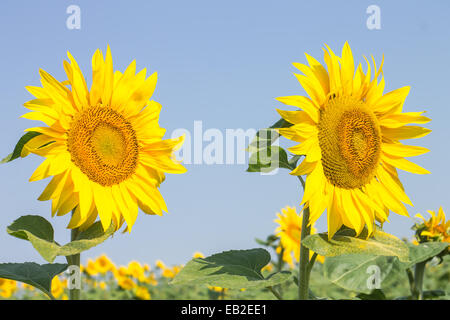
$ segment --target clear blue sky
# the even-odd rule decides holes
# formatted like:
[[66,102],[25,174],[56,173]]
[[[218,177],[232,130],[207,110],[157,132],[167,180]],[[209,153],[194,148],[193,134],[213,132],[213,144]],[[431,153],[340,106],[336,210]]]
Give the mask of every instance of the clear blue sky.
[[[427,125],[434,132],[417,142],[432,151],[413,160],[433,172],[426,176],[400,173],[407,192],[416,207],[409,209],[411,215],[441,206],[450,213],[448,183],[450,176],[448,168],[450,129],[449,124],[450,25],[448,1],[134,1],[14,1],[0,2],[0,91],[2,114],[0,118],[0,154],[8,155],[25,128],[35,125],[32,121],[18,118],[27,111],[22,105],[33,97],[23,88],[27,85],[39,85],[38,69],[42,68],[61,80],[65,79],[62,63],[68,50],[76,57],[90,84],[92,54],[98,48],[104,49],[110,44],[116,69],[122,70],[135,58],[139,69],[146,67],[151,71],[158,71],[159,79],[154,99],[163,105],[160,122],[169,134],[176,128],[192,129],[194,120],[202,120],[204,129],[262,128],[279,119],[275,109],[281,106],[274,97],[304,93],[293,75],[292,62],[305,62],[304,51],[322,60],[322,47],[325,42],[338,53],[345,41],[349,41],[357,62],[362,61],[362,55],[373,54],[378,62],[385,53],[384,71],[387,91],[406,85],[412,86],[404,111],[427,111],[433,122]],[[183,175],[169,175],[161,190],[171,213],[163,217],[140,214],[131,234],[118,234],[112,239],[84,254],[82,261],[106,252],[116,263],[123,264],[133,259],[153,264],[157,258],[169,264],[185,263],[196,249],[208,255],[223,250],[255,247],[254,237],[263,238],[274,230],[275,213],[285,205],[297,206],[302,195],[299,183],[284,170],[273,176],[245,173],[246,165],[187,165],[188,173]],[[44,261],[27,242],[8,236],[5,229],[13,220],[24,214],[39,214],[50,220],[56,229],[56,238],[61,244],[69,239],[69,231],[65,229],[69,216],[50,218],[50,203],[35,200],[49,181],[28,183],[28,179],[42,159],[33,156],[0,166],[0,262]],[[386,230],[400,237],[412,237],[412,220],[393,214]],[[366,25],[366,9],[371,3],[381,7],[381,30],[367,30]],[[81,7],[81,30],[66,29],[66,9],[71,3]],[[324,214],[316,225],[321,232],[325,230],[326,222]]]

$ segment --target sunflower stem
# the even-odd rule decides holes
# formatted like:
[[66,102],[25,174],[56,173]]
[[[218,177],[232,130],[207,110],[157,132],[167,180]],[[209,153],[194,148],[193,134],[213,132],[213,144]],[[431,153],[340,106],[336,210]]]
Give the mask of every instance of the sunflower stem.
[[283,299],[281,295],[276,289],[271,286],[270,286],[266,288],[270,290],[268,291],[272,291],[270,292],[279,300],[283,300]]
[[[79,279],[74,279],[76,280],[70,284],[69,289],[69,299],[72,300],[80,300],[81,298],[81,288],[76,286],[76,284],[82,285],[81,284],[81,280]],[[73,276],[80,276],[81,278],[80,263],[80,253],[73,255],[67,257],[67,259],[69,266],[78,271],[74,272]],[[76,240],[79,234],[79,230],[80,229],[76,228],[71,230],[71,241],[72,241]],[[74,214],[75,208],[72,211],[72,215]]]
[[314,253],[311,258],[308,265],[307,269],[308,275],[308,279],[310,275],[310,274],[315,262],[318,255],[318,254],[314,252]]
[[284,262],[283,261],[284,249],[281,245],[281,242],[279,245],[281,249],[279,254],[278,255],[277,268],[277,272],[280,272],[282,270]]
[[414,277],[412,272],[410,268],[406,269],[406,273],[408,278],[409,285],[411,296],[414,296]]
[[302,225],[301,227],[300,250],[299,273],[299,284],[298,282],[299,298],[301,300],[308,300],[309,290],[309,274],[308,270],[309,260],[309,249],[302,245],[303,241],[310,233],[310,226],[308,226],[309,216],[310,214],[309,207],[306,207],[303,211]]
[[414,282],[413,299],[418,300],[423,300],[423,282],[425,271],[426,261],[422,261],[424,262],[417,263],[414,268]]

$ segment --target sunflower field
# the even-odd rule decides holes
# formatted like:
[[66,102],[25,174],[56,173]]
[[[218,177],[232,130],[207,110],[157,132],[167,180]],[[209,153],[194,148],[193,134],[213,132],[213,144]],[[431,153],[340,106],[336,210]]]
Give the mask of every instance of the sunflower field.
[[[192,140],[186,133],[168,137],[167,131],[174,116],[173,104],[161,102],[157,93],[168,89],[159,83],[159,73],[149,71],[134,60],[124,65],[115,60],[110,46],[90,52],[87,68],[68,51],[60,72],[38,70],[39,85],[25,85],[32,98],[22,104],[27,110],[20,116],[27,127],[1,163],[5,166],[39,160],[28,182],[42,185],[38,200],[48,204],[49,214],[33,213],[15,217],[3,229],[21,245],[32,247],[46,263],[0,261],[0,300],[359,300],[450,300],[450,219],[445,216],[445,205],[431,205],[426,212],[412,214],[414,200],[406,187],[412,175],[418,185],[434,169],[421,167],[413,157],[432,155],[421,139],[432,133],[429,122],[433,119],[422,108],[409,105],[407,98],[413,90],[409,85],[386,89],[395,66],[388,56],[377,59],[356,53],[357,44],[342,40],[338,46],[323,44],[321,57],[308,54],[293,66],[298,93],[275,89],[274,118],[258,113],[268,126],[259,129],[245,144],[247,176],[268,175],[278,172],[294,182],[300,191],[294,200],[295,206],[287,205],[273,213],[273,233],[262,239],[256,238],[253,248],[236,250],[232,248],[206,256],[196,251],[189,261],[179,261],[177,265],[167,265],[162,261],[130,261],[125,265],[117,265],[106,253],[94,258],[88,250],[101,245],[119,232],[131,238],[142,215],[149,219],[164,219],[174,198],[166,185],[175,184],[190,174],[184,147]],[[384,228],[396,216],[412,221],[410,236],[401,239]],[[70,240],[65,243],[56,240],[55,220],[67,219],[66,234]],[[144,241],[138,245],[149,251],[158,243]],[[45,67],[53,71],[54,61],[46,61]],[[325,228],[317,226],[320,218],[325,219]],[[261,197],[258,201],[270,203],[270,197]],[[222,195],[223,202],[234,202],[226,195]],[[210,188],[222,182],[211,179]],[[233,188],[239,188],[239,181],[234,181]],[[116,54],[125,55],[123,47]],[[280,190],[287,186],[272,186]]]

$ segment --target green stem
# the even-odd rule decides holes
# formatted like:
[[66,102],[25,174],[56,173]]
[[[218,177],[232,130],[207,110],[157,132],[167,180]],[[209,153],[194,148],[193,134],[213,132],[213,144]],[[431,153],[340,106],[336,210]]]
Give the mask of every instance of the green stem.
[[299,274],[299,279],[298,292],[300,300],[308,300],[309,290],[309,274],[308,270],[309,260],[309,249],[302,245],[303,241],[310,233],[310,226],[308,226],[309,216],[310,215],[309,206],[303,210],[303,214],[301,230],[300,249]]
[[423,300],[423,282],[425,271],[426,261],[422,261],[424,262],[417,263],[415,266],[414,271],[414,282],[413,299],[418,300]]
[[48,292],[47,295],[50,299],[51,300],[58,300],[50,293],[52,292]]
[[[276,271],[279,272],[283,269],[284,261],[283,262],[283,257],[285,249],[281,246],[281,242],[280,240],[279,247],[281,248],[280,252],[277,257],[278,259],[276,267]],[[283,293],[283,289],[281,285],[282,284],[280,284],[275,287],[275,288],[281,297],[282,297]]]
[[[78,268],[78,272],[74,273],[77,274],[81,277],[80,268],[80,253],[77,254],[69,256],[67,256],[67,259],[69,266],[75,266]],[[81,288],[71,288],[73,289],[69,289],[69,299],[72,300],[80,300],[81,298]],[[78,228],[76,228],[71,230],[71,241],[72,241],[76,240],[79,234],[79,232]],[[78,281],[74,281],[81,284],[81,280],[79,278]],[[72,215],[74,214],[75,208],[72,211]]]
[[283,300],[281,295],[271,286],[267,287],[274,295],[277,299],[282,300]]
[[310,274],[313,267],[316,259],[318,255],[318,254],[314,252],[313,256],[311,258],[307,267],[308,276],[308,280],[310,275]]
[[414,297],[414,277],[412,272],[410,268],[409,268],[405,270],[408,278],[410,291],[412,297],[413,295]]
[[284,249],[281,245],[280,243],[280,245],[281,249],[279,254],[278,255],[277,268],[277,272],[281,271],[284,263],[283,261]]

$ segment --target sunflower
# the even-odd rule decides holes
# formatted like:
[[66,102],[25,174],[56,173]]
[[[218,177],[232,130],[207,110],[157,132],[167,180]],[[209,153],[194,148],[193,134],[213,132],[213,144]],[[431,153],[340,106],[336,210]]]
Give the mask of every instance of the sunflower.
[[121,277],[117,279],[119,287],[120,287],[125,290],[129,290],[133,289],[137,287],[137,284],[131,279],[127,277]]
[[17,286],[17,282],[14,280],[0,278],[0,297],[7,299],[11,297],[18,288]]
[[137,288],[135,294],[136,298],[140,299],[141,300],[150,300],[151,298],[151,297],[150,293],[146,287],[140,286],[138,287]]
[[200,252],[196,251],[193,255],[193,258],[205,258],[204,254]]
[[[296,209],[287,205],[286,207],[281,209],[281,214],[277,213],[278,218],[273,221],[279,225],[275,230],[275,235],[280,238],[280,245],[276,250],[278,254],[284,249],[282,259],[292,267],[294,266],[292,254],[297,262],[299,261],[300,251],[301,227],[303,218],[302,214],[297,214]],[[315,233],[318,231],[311,225],[310,235]],[[324,257],[322,256],[317,256],[317,261],[324,262]],[[310,257],[314,254],[310,251]]]
[[113,222],[116,230],[125,222],[129,232],[137,218],[138,208],[148,214],[162,215],[162,211],[168,211],[165,202],[157,188],[165,178],[164,173],[182,173],[187,170],[174,158],[173,152],[183,144],[184,137],[162,140],[165,131],[158,123],[161,105],[150,99],[154,91],[157,80],[156,72],[146,78],[146,68],[136,74],[136,61],[131,62],[124,72],[114,71],[109,45],[104,59],[101,50],[96,51],[92,59],[92,84],[89,91],[84,77],[75,59],[68,53],[69,62],[64,61],[64,67],[68,80],[60,82],[44,71],[40,70],[42,87],[27,87],[28,91],[37,98],[24,104],[31,112],[21,116],[25,118],[44,122],[47,126],[30,128],[25,131],[39,133],[27,143],[23,149],[21,157],[33,153],[46,158],[32,175],[30,182],[53,176],[38,200],[52,200],[52,215],[64,215],[76,208],[67,228],[79,228],[83,230],[92,225],[98,216],[105,231]]
[[63,283],[59,277],[57,276],[53,278],[51,284],[51,291],[52,295],[56,298],[58,298],[63,295],[64,291],[64,287]]
[[145,271],[144,269],[139,262],[135,261],[130,261],[127,268],[127,274],[140,281],[143,282],[145,281]]
[[305,159],[290,173],[294,175],[306,175],[306,187],[301,204],[310,208],[310,223],[315,222],[322,213],[327,210],[329,239],[343,225],[354,229],[358,236],[366,225],[369,236],[373,232],[375,219],[381,223],[388,220],[389,210],[408,217],[408,213],[403,203],[413,206],[398,177],[397,169],[419,174],[426,174],[430,172],[404,158],[428,153],[426,148],[401,144],[398,140],[417,138],[427,135],[431,130],[408,123],[422,124],[431,121],[420,112],[402,112],[404,102],[409,92],[409,87],[403,87],[384,94],[385,81],[382,72],[383,59],[378,69],[373,58],[374,70],[366,58],[368,72],[364,73],[361,64],[355,69],[353,57],[349,44],[345,43],[342,50],[342,57],[338,57],[328,46],[324,53],[324,58],[328,71],[314,58],[306,54],[308,65],[297,63],[293,65],[303,73],[295,75],[309,97],[303,96],[291,96],[276,98],[282,103],[298,107],[303,110],[289,111],[277,110],[285,120],[293,125],[289,128],[277,129],[282,136],[301,143],[288,149],[295,155],[304,155]]
[[446,217],[442,207],[440,207],[437,214],[435,211],[427,210],[431,217],[427,221],[419,212],[415,217],[422,219],[423,223],[415,225],[414,229],[417,230],[416,236],[420,242],[437,241],[450,243],[450,220],[446,221]]
[[113,262],[104,254],[100,256],[95,260],[95,267],[96,271],[102,274],[105,274],[110,271],[113,272],[116,267],[115,266]]
[[86,267],[81,268],[87,273],[87,274],[91,276],[95,276],[99,274],[99,270],[97,269],[98,265],[94,260],[90,259],[89,258]]

